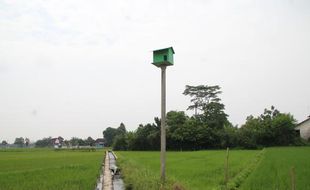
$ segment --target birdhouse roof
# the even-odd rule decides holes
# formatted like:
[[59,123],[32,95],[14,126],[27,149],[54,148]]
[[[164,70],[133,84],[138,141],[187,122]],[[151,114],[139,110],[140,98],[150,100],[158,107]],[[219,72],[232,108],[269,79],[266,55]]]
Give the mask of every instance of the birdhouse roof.
[[174,55],[175,53],[173,47],[167,47],[169,48],[165,48],[152,51],[155,52],[171,49],[173,53]]

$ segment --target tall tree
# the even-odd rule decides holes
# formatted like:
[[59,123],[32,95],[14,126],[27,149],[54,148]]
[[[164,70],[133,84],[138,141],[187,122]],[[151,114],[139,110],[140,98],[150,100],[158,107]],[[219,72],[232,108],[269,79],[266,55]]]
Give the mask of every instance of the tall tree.
[[4,146],[8,144],[7,141],[3,140],[1,143],[1,145],[5,145]]
[[272,106],[271,109],[265,109],[263,114],[257,117],[249,116],[246,122],[240,129],[240,133],[241,137],[240,136],[241,145],[245,147],[266,146],[277,146],[288,145],[293,144],[299,140],[296,136],[294,129],[296,121],[291,114],[282,113],[280,112]]
[[22,137],[18,137],[20,138],[16,138],[14,142],[14,144],[20,146],[20,147],[24,146],[25,142],[24,138]]
[[36,141],[35,144],[36,147],[48,147],[52,146],[52,138],[50,137],[46,137],[48,138],[44,138]]
[[95,145],[95,141],[92,137],[88,137],[84,142],[87,144],[85,145],[94,146]]
[[168,130],[171,132],[175,131],[178,127],[180,127],[185,124],[185,123],[188,118],[188,116],[186,116],[186,114],[182,111],[171,111],[167,113],[167,117],[166,119]]
[[76,137],[72,137],[69,141],[72,146],[82,146],[86,145],[86,144],[83,139]]
[[113,128],[110,127],[106,128],[107,129],[103,131],[103,135],[105,140],[105,146],[111,146],[113,143],[115,137],[119,135],[125,135],[127,132],[125,125],[122,122],[119,127],[117,129]]
[[110,127],[106,128],[103,132],[103,134],[105,141],[105,146],[111,146],[113,142],[114,137],[118,134],[117,129]]
[[195,110],[195,113],[196,115],[198,110],[203,111],[204,111],[207,105],[211,102],[218,102],[221,100],[218,96],[218,94],[221,94],[220,88],[218,85],[210,86],[206,85],[202,85],[194,86],[186,85],[185,89],[183,93],[184,95],[192,97],[191,98],[192,105],[191,105],[186,109],[189,110]]
[[30,143],[30,139],[29,138],[25,138],[25,143],[26,147],[28,147]]
[[[218,95],[222,93],[219,86],[218,85],[210,86],[206,85],[202,85],[194,86],[186,85],[185,89],[183,93],[184,95],[192,97],[191,98],[191,100],[190,100],[192,104],[187,108],[187,110],[191,110],[195,109],[195,114],[196,118],[200,119],[203,123],[206,123],[209,127],[214,128],[223,128],[225,123],[229,121],[227,119],[228,115],[224,112],[225,108],[225,105],[220,102],[221,100]],[[198,114],[198,111],[203,112]]]
[[125,126],[122,122],[118,128],[117,127],[118,133],[125,134],[127,131]]
[[218,128],[222,129],[223,128],[225,124],[229,123],[227,119],[228,115],[224,112],[225,107],[224,104],[223,104],[219,102],[211,102],[206,105],[203,116],[202,118],[205,123],[207,123],[208,126],[212,128]]

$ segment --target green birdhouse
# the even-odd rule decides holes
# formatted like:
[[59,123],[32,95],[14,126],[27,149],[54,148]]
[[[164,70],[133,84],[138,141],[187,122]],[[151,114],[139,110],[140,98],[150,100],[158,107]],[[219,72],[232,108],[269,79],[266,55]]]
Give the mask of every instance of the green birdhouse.
[[156,50],[153,51],[153,62],[152,64],[158,67],[165,66],[170,66],[174,64],[173,58],[173,54],[175,53],[172,47],[168,47],[170,48],[167,48]]

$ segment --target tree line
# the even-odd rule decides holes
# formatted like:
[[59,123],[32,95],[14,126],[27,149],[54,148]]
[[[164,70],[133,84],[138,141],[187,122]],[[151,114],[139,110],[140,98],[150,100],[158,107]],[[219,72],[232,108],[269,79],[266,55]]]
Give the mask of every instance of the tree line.
[[[63,137],[59,137],[57,138],[62,139],[59,143],[59,146],[68,146],[66,147],[73,146],[95,146],[95,140],[91,137],[84,139],[76,137],[72,137],[71,139],[67,140],[63,139],[62,138]],[[52,137],[45,137],[41,139],[40,139],[33,143],[31,144],[34,145],[36,147],[52,147],[54,146]],[[17,137],[19,138],[15,138],[15,140],[13,144],[14,145],[17,147],[27,147],[31,145],[30,140],[29,138]],[[10,144],[6,141],[4,139],[1,143],[2,146],[6,146]]]
[[[28,147],[30,144],[30,139],[26,137],[26,138],[21,137],[17,137],[14,142],[13,145],[17,147]],[[1,144],[0,145],[2,146],[6,146],[10,145],[6,140],[2,140]]]
[[[221,102],[220,95],[222,93],[221,89],[218,85],[212,86],[205,85],[193,86],[186,85],[183,94],[190,97],[191,105],[188,106],[188,110],[194,110],[195,114],[191,116],[186,115],[184,111],[171,111],[167,113],[166,121],[167,127],[167,149],[172,150],[194,150],[233,147],[252,149],[269,146],[303,145],[304,143],[294,129],[296,121],[292,115],[287,113],[282,113],[273,106],[267,109],[259,116],[255,117],[251,115],[247,117],[246,122],[241,127],[235,126],[228,120],[228,116],[225,112],[225,105]],[[138,128],[134,131],[127,131],[125,126],[122,122],[118,128],[113,128],[109,127],[103,131],[106,146],[111,146],[116,150],[160,150],[160,119],[155,117],[153,123],[144,124],[140,124]]]
[[[59,147],[64,146],[70,147],[71,146],[95,146],[95,140],[91,137],[89,137],[85,139],[80,138],[76,137],[72,137],[71,139],[67,140],[64,139],[59,142]],[[51,137],[47,137],[36,141],[35,144],[36,147],[52,147],[54,145]],[[57,137],[60,138],[62,137]]]

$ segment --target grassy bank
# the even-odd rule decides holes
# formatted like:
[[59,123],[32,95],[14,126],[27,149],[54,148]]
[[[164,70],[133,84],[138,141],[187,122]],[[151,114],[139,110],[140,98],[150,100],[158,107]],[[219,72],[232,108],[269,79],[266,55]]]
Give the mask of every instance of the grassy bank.
[[56,151],[49,149],[12,149],[8,150],[0,150],[0,190],[52,190],[59,189],[64,190],[91,189],[95,188],[96,181],[103,158],[104,151],[89,152],[67,151]]

